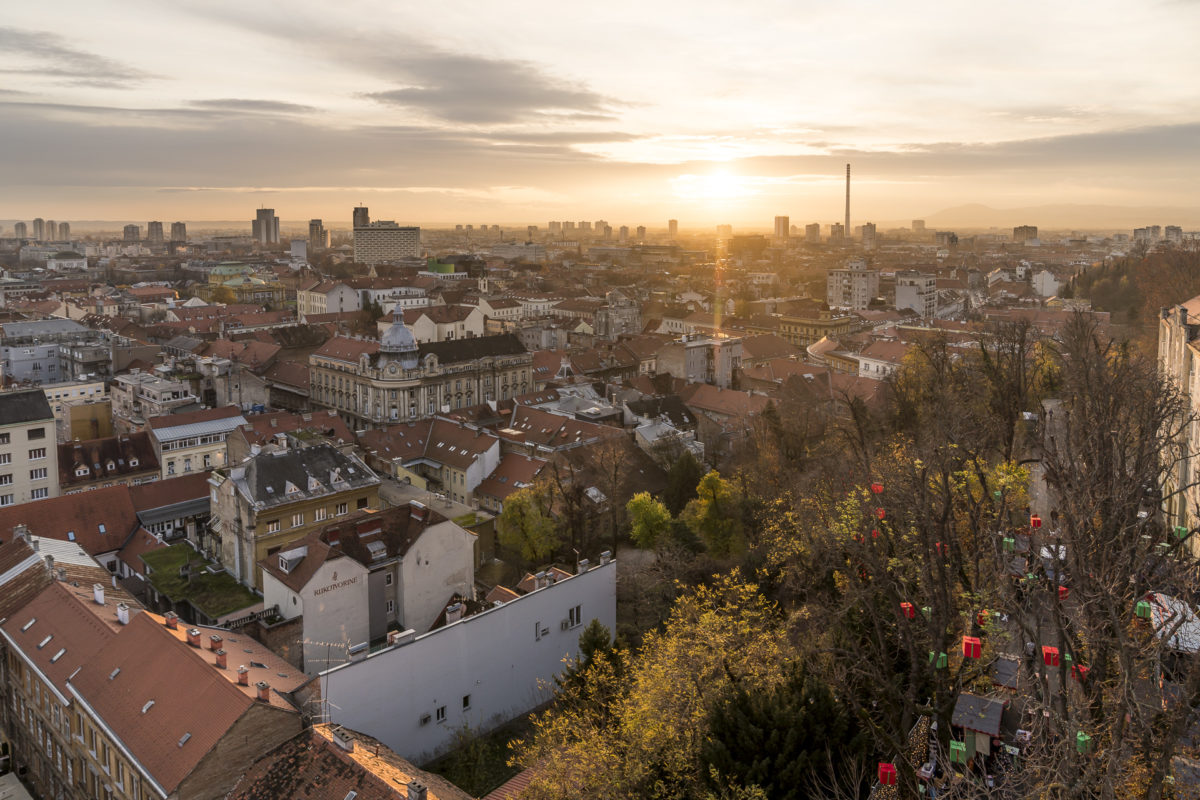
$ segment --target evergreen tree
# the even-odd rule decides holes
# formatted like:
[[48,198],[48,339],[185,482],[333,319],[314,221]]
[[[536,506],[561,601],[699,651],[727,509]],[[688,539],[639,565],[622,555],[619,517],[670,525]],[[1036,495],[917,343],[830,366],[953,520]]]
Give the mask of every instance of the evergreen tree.
[[667,487],[664,493],[664,502],[672,516],[677,516],[684,508],[690,500],[694,499],[697,495],[696,487],[705,473],[703,468],[690,451],[685,450],[674,463],[669,471]]

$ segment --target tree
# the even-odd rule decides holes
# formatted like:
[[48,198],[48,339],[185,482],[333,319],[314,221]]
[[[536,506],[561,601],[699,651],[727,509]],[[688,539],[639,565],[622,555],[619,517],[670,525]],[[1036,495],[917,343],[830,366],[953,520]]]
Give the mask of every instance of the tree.
[[692,498],[696,498],[696,486],[704,475],[703,468],[690,451],[684,450],[668,472],[668,483],[663,498],[666,506],[672,515],[678,515]]
[[635,543],[643,549],[653,549],[670,531],[672,518],[665,505],[644,491],[631,498],[626,507],[632,525],[630,533]]
[[706,474],[696,486],[696,498],[689,502],[682,515],[691,530],[704,541],[707,551],[717,558],[728,556],[740,551],[744,546],[742,521],[740,517],[739,501],[730,482],[724,479],[714,470]]
[[236,296],[234,292],[231,288],[222,285],[213,290],[211,295],[211,299],[214,304],[223,304],[227,305],[236,303]]
[[546,493],[537,486],[517,490],[504,501],[503,509],[497,520],[498,539],[503,546],[516,553],[530,563],[539,563],[550,556],[559,542],[554,521],[550,515]]

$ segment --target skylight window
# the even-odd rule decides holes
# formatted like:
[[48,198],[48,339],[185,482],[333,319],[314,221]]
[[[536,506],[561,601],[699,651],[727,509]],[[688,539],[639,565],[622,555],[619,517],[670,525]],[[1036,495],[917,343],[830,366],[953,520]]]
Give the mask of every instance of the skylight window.
[[58,650],[58,652],[50,659],[50,663],[54,663],[58,661],[65,653],[65,648]]
[[36,617],[31,619],[21,628],[22,632],[28,631],[36,622]]
[[155,703],[155,700],[151,699],[142,707],[141,712],[144,716],[152,707]]
[[42,649],[47,644],[51,641],[53,634],[47,636],[37,645],[37,649]]

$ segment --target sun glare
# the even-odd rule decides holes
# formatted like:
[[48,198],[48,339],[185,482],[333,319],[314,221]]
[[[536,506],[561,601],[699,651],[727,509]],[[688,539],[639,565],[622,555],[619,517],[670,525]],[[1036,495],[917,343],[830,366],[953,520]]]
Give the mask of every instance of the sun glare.
[[750,180],[726,171],[717,171],[706,174],[687,174],[681,175],[672,180],[673,191],[676,197],[687,200],[721,203],[742,199],[756,193]]

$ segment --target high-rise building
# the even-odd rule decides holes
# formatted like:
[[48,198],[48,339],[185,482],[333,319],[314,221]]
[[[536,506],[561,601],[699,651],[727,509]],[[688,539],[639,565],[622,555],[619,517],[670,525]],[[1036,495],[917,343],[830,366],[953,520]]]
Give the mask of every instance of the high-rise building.
[[273,209],[261,208],[256,211],[256,217],[252,224],[252,236],[258,243],[266,245],[279,244],[279,219],[275,214]]
[[353,228],[364,227],[370,224],[369,209],[363,206],[354,207],[353,214]]
[[354,260],[359,263],[370,265],[407,258],[420,257],[420,227],[400,227],[393,221],[378,221],[354,229]]
[[845,232],[846,230],[842,223],[833,223],[830,227],[829,241],[832,243],[843,243],[845,239]]
[[876,234],[876,224],[867,221],[862,227],[862,244],[865,250],[871,250],[875,249],[877,245]]
[[644,241],[646,237],[646,230],[645,226],[638,226],[636,229],[636,237],[638,241]]
[[124,225],[123,234],[123,240],[127,242],[136,242],[141,240],[141,231],[140,226],[133,224]]
[[532,241],[536,238],[537,232],[537,226],[533,225],[529,225],[527,228],[527,240]]
[[152,243],[160,243],[164,241],[163,223],[160,221],[150,221],[147,225],[147,240]]
[[820,241],[820,223],[812,223],[805,226],[805,242],[811,244],[818,244]]
[[562,229],[562,223],[559,221],[550,221],[548,224],[549,233],[553,236],[561,233]]
[[1037,226],[1027,225],[1013,227],[1012,240],[1016,243],[1025,243],[1026,241],[1038,238],[1038,230]]
[[849,262],[846,268],[829,270],[827,274],[827,302],[830,307],[848,308],[852,310],[866,310],[879,291],[879,272],[868,268],[866,262],[857,258]]
[[183,222],[173,222],[170,231],[170,240],[176,242],[186,242],[187,237],[186,228],[186,224]]
[[575,229],[575,223],[571,221],[562,221],[563,229],[564,233],[574,231]]
[[898,270],[895,275],[896,287],[895,305],[897,309],[908,308],[916,312],[926,319],[935,315],[937,304],[936,275],[924,274],[916,270]]
[[14,237],[18,239],[25,239],[27,236],[27,225],[23,222],[17,222],[14,226]]
[[580,231],[585,232],[590,232],[592,229],[592,223],[589,221],[579,221],[578,226]]
[[58,237],[60,241],[65,241],[70,239],[70,224],[67,222],[62,222],[58,224]]
[[619,241],[622,242],[627,242],[629,235],[629,227],[626,225],[621,225],[618,231]]
[[940,247],[945,247],[950,248],[957,247],[958,243],[958,237],[956,233],[952,231],[937,231],[935,234],[935,243]]
[[43,218],[35,218],[32,222],[32,230],[33,238],[38,241],[44,240],[45,225]]
[[1169,225],[1164,227],[1164,237],[1166,241],[1176,244],[1181,244],[1183,240],[1183,232],[1181,226]]
[[668,220],[668,235],[675,238],[678,234],[678,221],[674,219]]
[[926,229],[924,220],[918,219],[914,219],[911,223],[911,229],[914,234],[924,234]]
[[788,238],[790,234],[790,220],[788,216],[776,216],[774,219],[774,236],[777,238]]
[[323,219],[310,219],[308,228],[309,234],[308,249],[313,253],[321,251],[327,248],[329,244],[329,234],[323,224]]
[[47,220],[44,224],[45,241],[58,241],[58,224],[53,220]]

